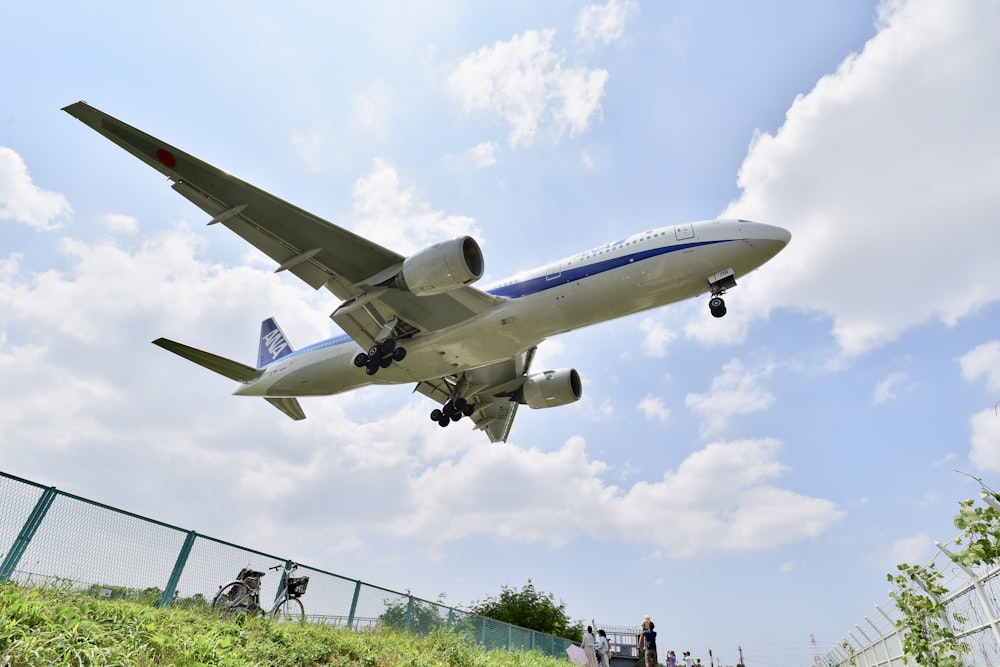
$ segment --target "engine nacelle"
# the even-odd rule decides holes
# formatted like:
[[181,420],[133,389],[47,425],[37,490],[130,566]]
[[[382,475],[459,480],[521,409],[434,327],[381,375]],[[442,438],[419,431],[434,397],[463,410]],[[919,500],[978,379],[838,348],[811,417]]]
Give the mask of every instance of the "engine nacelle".
[[580,399],[582,394],[582,384],[578,372],[574,369],[561,369],[553,371],[546,371],[528,376],[524,381],[521,391],[521,402],[534,409],[538,409],[559,406],[574,402]]
[[471,236],[465,236],[433,245],[406,258],[401,269],[394,282],[397,287],[419,296],[440,294],[474,282],[482,276],[484,269],[484,259],[478,243]]

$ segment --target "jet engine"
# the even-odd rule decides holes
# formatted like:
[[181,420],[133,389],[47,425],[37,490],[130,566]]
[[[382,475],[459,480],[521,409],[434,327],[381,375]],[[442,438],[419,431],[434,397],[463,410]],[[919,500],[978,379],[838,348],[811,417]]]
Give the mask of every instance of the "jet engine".
[[580,400],[582,393],[582,384],[578,372],[574,369],[562,369],[553,371],[546,371],[528,376],[523,383],[521,390],[520,402],[526,404],[533,409],[537,409],[560,406]]
[[472,283],[479,279],[484,273],[484,259],[478,243],[471,236],[464,236],[432,245],[406,258],[399,273],[392,281],[394,286],[419,296],[441,294]]

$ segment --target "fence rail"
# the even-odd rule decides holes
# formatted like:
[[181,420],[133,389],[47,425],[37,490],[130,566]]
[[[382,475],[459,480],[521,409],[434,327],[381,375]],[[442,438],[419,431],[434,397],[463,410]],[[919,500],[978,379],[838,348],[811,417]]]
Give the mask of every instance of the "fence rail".
[[[969,646],[971,652],[959,656],[966,665],[980,667],[1000,667],[1000,619],[997,614],[996,602],[1000,597],[1000,566],[994,565],[976,570],[959,566],[949,556],[949,547],[959,538],[954,538],[945,544],[937,543],[938,551],[926,566],[946,575],[941,583],[949,592],[939,600],[945,607],[945,619],[958,639]],[[896,622],[902,615],[891,598],[875,607],[875,612],[869,615],[828,652],[822,662],[829,667],[898,667],[915,665],[905,659],[902,646],[902,630],[896,627]]]
[[[220,584],[228,581],[245,565],[266,572],[268,567],[289,559],[244,547],[112,507],[0,472],[0,580],[28,584],[58,581],[108,597],[135,597],[157,605],[208,606]],[[362,630],[383,625],[421,634],[443,627],[462,632],[487,649],[538,651],[551,656],[567,657],[568,640],[504,623],[298,563],[299,574],[311,577],[305,602],[309,621]],[[277,593],[280,576],[269,576],[261,580],[261,600],[272,600]]]

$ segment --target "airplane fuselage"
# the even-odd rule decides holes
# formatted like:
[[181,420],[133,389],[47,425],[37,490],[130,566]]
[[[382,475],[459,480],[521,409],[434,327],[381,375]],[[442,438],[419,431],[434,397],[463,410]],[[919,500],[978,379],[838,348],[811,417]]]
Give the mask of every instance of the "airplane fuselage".
[[352,361],[362,349],[345,334],[303,348],[270,364],[259,378],[239,385],[233,393],[240,395],[280,397],[331,395],[372,384],[412,383],[447,376],[518,355],[554,335],[690,298],[711,291],[709,277],[728,270],[735,278],[748,274],[779,252],[791,237],[783,228],[741,220],[712,220],[653,229],[516,275],[483,288],[488,294],[505,299],[498,307],[455,326],[428,334],[419,333],[405,340],[406,360],[383,369],[376,375],[368,375]]

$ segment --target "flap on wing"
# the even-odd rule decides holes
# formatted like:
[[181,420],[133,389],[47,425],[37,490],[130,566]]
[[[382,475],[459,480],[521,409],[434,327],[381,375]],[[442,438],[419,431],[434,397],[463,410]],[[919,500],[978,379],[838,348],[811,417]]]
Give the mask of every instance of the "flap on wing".
[[535,347],[516,357],[473,369],[462,374],[418,383],[414,389],[442,405],[460,395],[474,405],[476,409],[470,417],[478,430],[484,431],[493,443],[506,442],[519,404],[511,397],[524,381],[524,377],[534,357]]

